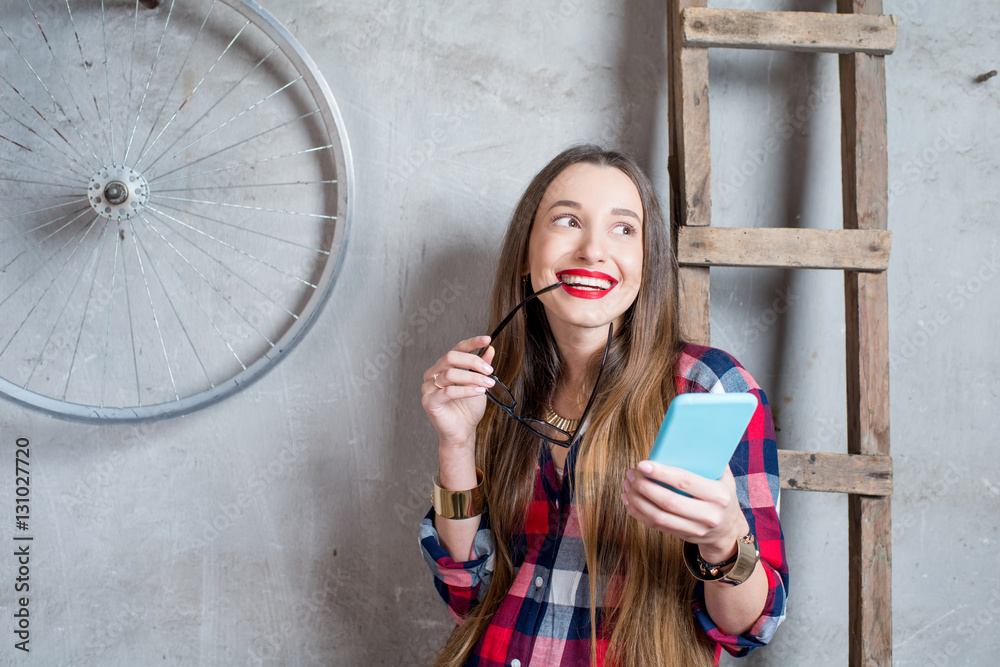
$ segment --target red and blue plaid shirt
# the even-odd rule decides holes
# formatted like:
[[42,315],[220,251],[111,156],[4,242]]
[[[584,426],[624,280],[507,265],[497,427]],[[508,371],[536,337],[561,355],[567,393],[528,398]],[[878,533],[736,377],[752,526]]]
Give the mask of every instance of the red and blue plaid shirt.
[[[589,607],[589,583],[582,539],[572,495],[575,449],[568,452],[565,483],[560,484],[548,448],[542,448],[533,499],[529,504],[523,532],[515,537],[512,552],[520,564],[511,588],[466,664],[479,667],[589,665],[591,629]],[[677,371],[678,392],[751,393],[758,397],[758,407],[730,463],[742,509],[758,544],[769,587],[764,610],[749,632],[738,637],[723,634],[708,615],[703,598],[703,584],[697,584],[691,606],[697,624],[715,644],[715,664],[720,658],[722,648],[739,657],[768,642],[784,617],[788,582],[782,532],[776,509],[779,491],[778,465],[773,424],[766,396],[747,371],[732,357],[718,349],[688,344],[681,351]],[[438,590],[456,621],[461,623],[489,586],[493,569],[493,544],[487,511],[483,515],[468,562],[455,562],[439,543],[431,511],[421,523],[420,543]],[[602,665],[608,640],[598,631],[598,664]],[[598,608],[597,619],[600,628],[601,614]]]

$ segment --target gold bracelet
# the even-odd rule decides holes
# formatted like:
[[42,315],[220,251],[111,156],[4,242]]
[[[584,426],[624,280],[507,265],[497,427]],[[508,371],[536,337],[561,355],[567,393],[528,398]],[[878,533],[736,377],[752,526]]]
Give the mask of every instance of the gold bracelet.
[[484,500],[484,472],[476,467],[477,486],[472,489],[457,491],[444,489],[439,486],[437,477],[433,483],[432,502],[435,512],[441,517],[454,520],[472,518],[481,514],[483,510]]

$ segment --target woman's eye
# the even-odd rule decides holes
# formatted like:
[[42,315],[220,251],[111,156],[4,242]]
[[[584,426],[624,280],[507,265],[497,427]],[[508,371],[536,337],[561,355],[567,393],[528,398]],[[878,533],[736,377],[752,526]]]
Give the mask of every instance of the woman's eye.
[[574,218],[570,216],[561,216],[554,219],[554,224],[558,226],[569,227],[578,227],[579,225],[578,221]]
[[636,227],[628,223],[621,223],[615,226],[613,233],[617,234],[626,235],[630,236],[636,234]]

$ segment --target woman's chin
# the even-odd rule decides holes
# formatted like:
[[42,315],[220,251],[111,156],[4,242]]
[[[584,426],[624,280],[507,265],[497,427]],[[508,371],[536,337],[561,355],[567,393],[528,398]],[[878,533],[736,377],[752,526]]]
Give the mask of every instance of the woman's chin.
[[549,322],[554,331],[561,329],[566,332],[583,333],[598,329],[604,330],[605,335],[608,325],[613,321],[617,321],[618,317],[604,314],[596,315],[592,314],[561,317],[550,315],[549,316]]

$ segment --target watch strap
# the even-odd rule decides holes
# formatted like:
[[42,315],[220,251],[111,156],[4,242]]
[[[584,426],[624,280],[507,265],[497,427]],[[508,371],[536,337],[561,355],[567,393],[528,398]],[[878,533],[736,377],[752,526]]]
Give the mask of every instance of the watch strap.
[[759,549],[752,531],[737,540],[737,553],[729,559],[720,563],[712,564],[708,563],[701,557],[698,545],[687,542],[684,545],[684,560],[689,571],[696,579],[707,582],[716,581],[735,586],[745,582],[752,574],[759,559]]

